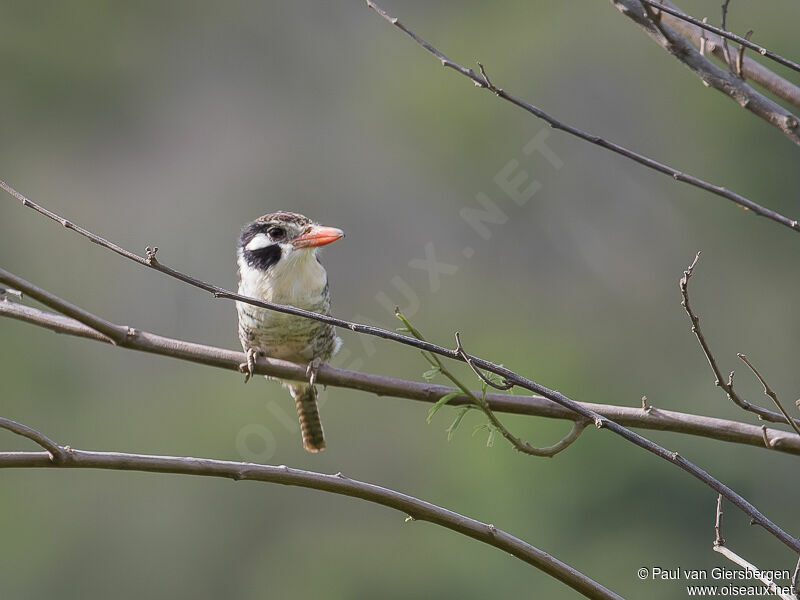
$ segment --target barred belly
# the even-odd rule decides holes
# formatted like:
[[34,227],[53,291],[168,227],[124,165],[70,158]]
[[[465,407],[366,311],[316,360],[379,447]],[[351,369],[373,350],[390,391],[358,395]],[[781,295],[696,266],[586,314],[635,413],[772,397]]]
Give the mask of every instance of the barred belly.
[[[239,337],[244,349],[255,347],[267,356],[297,362],[308,362],[317,357],[326,362],[334,352],[337,340],[332,326],[309,319],[268,310],[242,303],[236,303],[239,316]],[[328,304],[324,302],[317,306],[303,307],[311,311],[327,314]]]

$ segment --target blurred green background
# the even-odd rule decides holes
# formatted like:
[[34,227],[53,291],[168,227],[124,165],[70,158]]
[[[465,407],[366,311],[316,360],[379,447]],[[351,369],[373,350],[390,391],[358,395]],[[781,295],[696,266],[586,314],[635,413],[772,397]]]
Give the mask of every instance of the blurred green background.
[[[228,288],[236,286],[235,245],[240,225],[276,208],[298,211],[347,231],[347,239],[325,251],[336,315],[396,328],[390,309],[398,303],[430,339],[449,346],[457,329],[470,349],[580,400],[637,406],[643,394],[657,407],[757,422],[732,406],[714,384],[679,303],[678,278],[697,250],[705,252],[692,283],[693,301],[724,370],[737,369],[740,391],[761,402],[761,390],[734,355],[746,352],[789,406],[800,390],[797,233],[555,131],[448,70],[359,2],[37,2],[0,2],[0,176],[30,198],[135,252],[154,244],[169,265]],[[629,597],[674,598],[686,595],[680,582],[641,582],[638,567],[707,568],[728,563],[712,551],[715,494],[679,470],[605,432],[587,431],[579,442],[552,460],[526,458],[472,430],[482,420],[471,415],[450,444],[444,432],[455,412],[445,408],[426,426],[427,405],[329,388],[322,411],[330,449],[318,456],[303,453],[290,399],[277,384],[258,380],[244,387],[236,374],[65,337],[10,320],[0,320],[0,412],[73,447],[267,462],[347,475],[403,491],[506,529]],[[0,595],[3,599],[172,598],[574,597],[576,593],[519,561],[472,540],[362,501],[280,486],[175,476],[111,472],[0,471]],[[606,2],[392,2],[383,6],[453,58],[471,67],[480,58],[495,83],[567,121],[746,195],[792,217],[800,215],[797,149],[778,132],[698,81]],[[162,334],[237,349],[235,307],[92,245],[4,196],[0,202],[0,265],[108,319]],[[704,467],[740,492],[788,531],[798,533],[796,457],[653,431],[645,434]],[[797,59],[796,2],[732,4],[728,26]],[[426,367],[418,351],[345,333],[339,366],[418,379]],[[725,532],[731,546],[764,568],[793,568],[791,552],[729,507]],[[494,180],[512,159],[540,186],[530,203],[515,205]],[[459,215],[483,192],[507,217],[483,238]],[[540,445],[552,443],[569,428],[565,422],[503,417],[514,431]],[[408,262],[425,257],[426,245],[457,271],[434,280]],[[521,148],[538,135],[563,163],[560,169]],[[685,2],[683,8],[718,23],[720,0]],[[3,433],[0,449],[34,449],[26,440]]]

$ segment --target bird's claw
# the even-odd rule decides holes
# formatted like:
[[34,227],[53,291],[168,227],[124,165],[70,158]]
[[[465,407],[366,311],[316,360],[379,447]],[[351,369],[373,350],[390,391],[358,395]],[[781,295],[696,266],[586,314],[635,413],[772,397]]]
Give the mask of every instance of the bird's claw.
[[246,353],[247,362],[239,364],[239,370],[245,374],[245,384],[253,377],[254,373],[255,365],[258,354],[258,350],[254,348],[249,348]]
[[308,365],[306,371],[306,376],[309,382],[309,385],[313,387],[316,381],[318,369],[322,363],[321,359],[319,357],[315,357]]

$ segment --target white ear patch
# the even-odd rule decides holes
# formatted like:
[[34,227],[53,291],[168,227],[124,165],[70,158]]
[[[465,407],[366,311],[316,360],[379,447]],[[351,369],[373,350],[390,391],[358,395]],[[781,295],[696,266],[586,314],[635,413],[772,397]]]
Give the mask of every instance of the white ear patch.
[[246,245],[245,249],[249,251],[253,251],[265,248],[273,243],[268,236],[264,233],[259,233],[252,238],[250,242]]

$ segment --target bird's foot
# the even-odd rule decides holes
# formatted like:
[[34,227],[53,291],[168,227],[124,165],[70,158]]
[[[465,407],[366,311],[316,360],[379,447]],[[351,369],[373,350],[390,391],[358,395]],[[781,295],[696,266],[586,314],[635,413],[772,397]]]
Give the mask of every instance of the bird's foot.
[[315,357],[308,365],[306,371],[306,376],[309,382],[309,385],[313,387],[316,382],[317,374],[318,370],[322,363],[322,361],[319,357]]
[[254,374],[255,365],[259,352],[256,348],[248,348],[246,352],[247,362],[239,364],[239,371],[245,374],[245,383],[247,383]]

